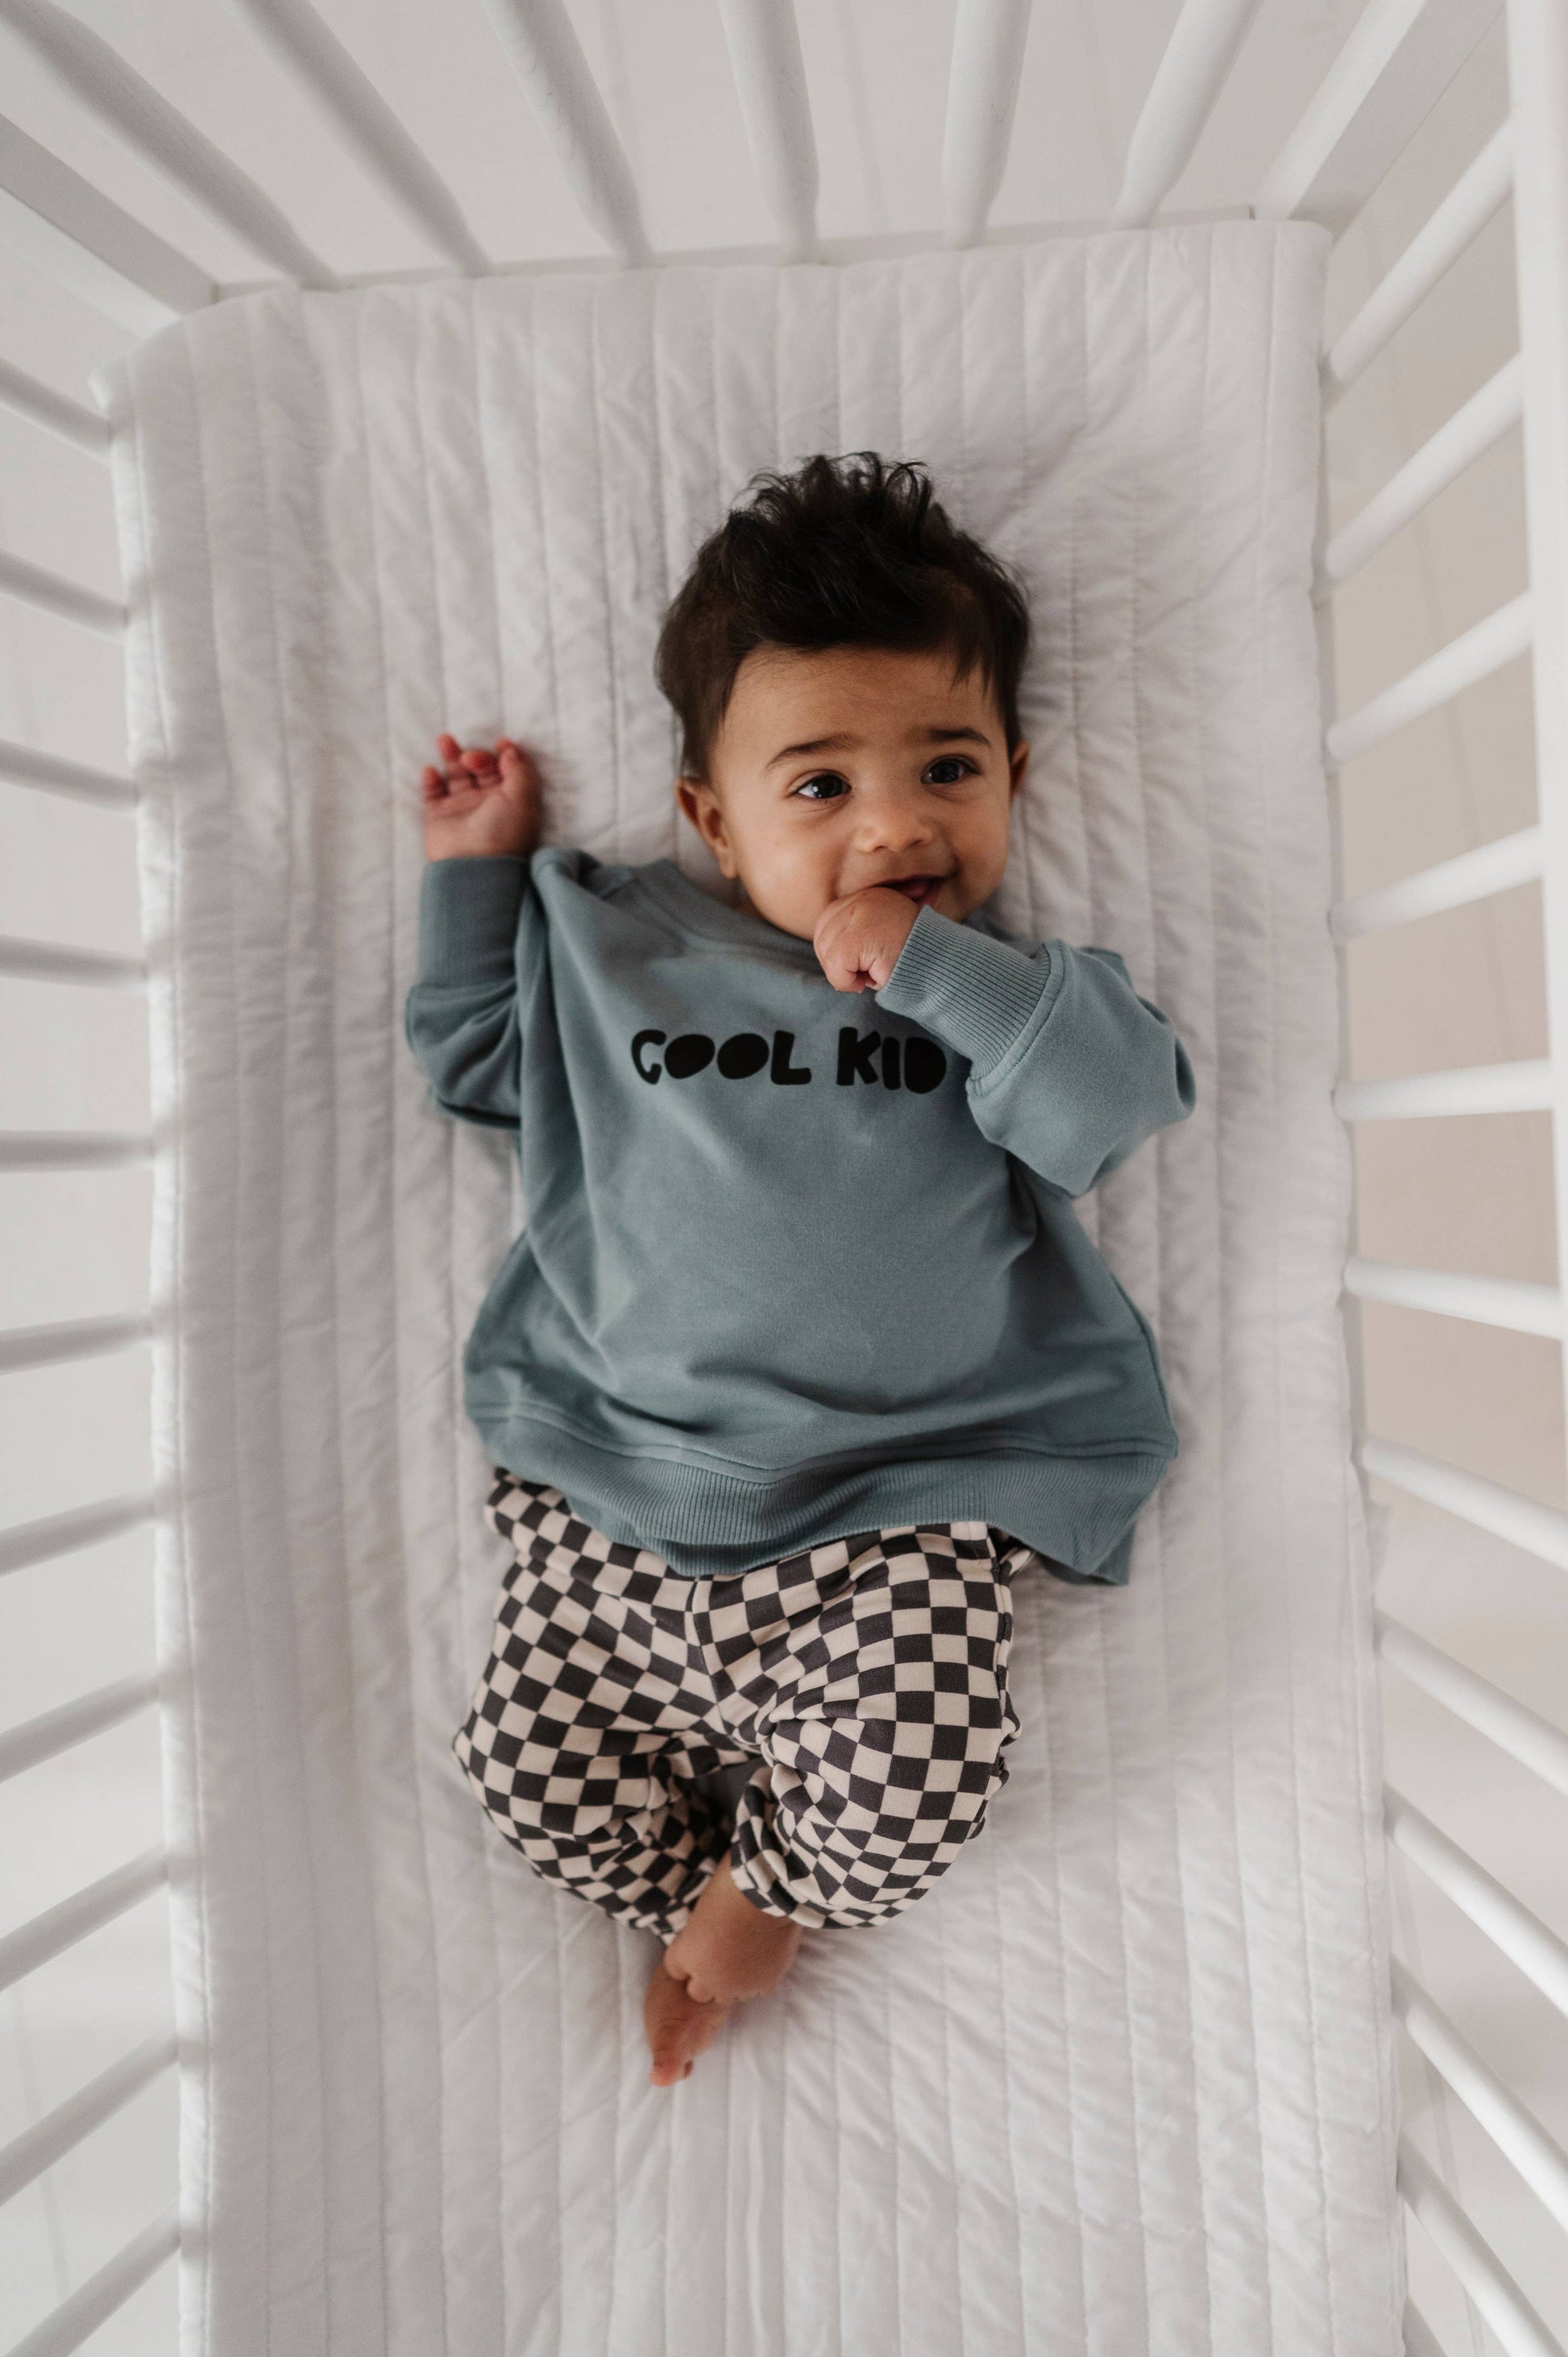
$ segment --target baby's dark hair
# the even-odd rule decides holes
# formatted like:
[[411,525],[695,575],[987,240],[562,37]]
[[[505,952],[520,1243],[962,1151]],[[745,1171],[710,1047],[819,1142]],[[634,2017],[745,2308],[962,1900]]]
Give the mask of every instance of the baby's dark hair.
[[703,544],[664,620],[656,655],[656,678],[682,724],[682,773],[703,780],[740,665],[760,646],[814,651],[847,645],[916,651],[950,651],[957,678],[977,668],[996,698],[1010,752],[1021,737],[1016,695],[1030,631],[1026,598],[1015,576],[975,539],[952,525],[919,461],[889,463],[872,451],[834,457],[812,456],[792,474],[759,473],[723,523]]

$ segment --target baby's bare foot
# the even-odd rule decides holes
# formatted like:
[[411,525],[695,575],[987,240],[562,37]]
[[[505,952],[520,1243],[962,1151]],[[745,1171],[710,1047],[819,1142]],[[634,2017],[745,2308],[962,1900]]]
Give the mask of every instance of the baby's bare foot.
[[801,1937],[800,1928],[787,1918],[761,1912],[736,1888],[726,1854],[710,1878],[683,1929],[668,1946],[663,1964],[671,1977],[684,1982],[693,1999],[727,2003],[771,1993],[793,1960]]
[[762,1913],[736,1888],[726,1856],[710,1878],[685,1926],[669,1945],[645,2000],[645,2028],[654,2060],[650,2078],[654,2084],[668,2084],[685,2076],[691,2062],[713,2040],[733,2003],[772,1992],[793,1960],[801,1938],[800,1928],[785,1918]]
[[690,2074],[695,2056],[714,2040],[731,2007],[714,2001],[700,2003],[689,1996],[685,1984],[669,1975],[662,1961],[649,1983],[644,2007],[645,2033],[652,2059],[650,2079],[654,2085],[673,2084]]

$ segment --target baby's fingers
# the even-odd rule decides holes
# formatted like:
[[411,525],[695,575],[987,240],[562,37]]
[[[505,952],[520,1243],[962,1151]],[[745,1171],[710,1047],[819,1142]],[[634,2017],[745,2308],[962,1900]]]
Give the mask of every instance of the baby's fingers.
[[466,749],[448,733],[436,737],[436,748],[441,756],[445,777],[450,785],[465,786],[479,776],[494,774],[493,757],[485,749]]

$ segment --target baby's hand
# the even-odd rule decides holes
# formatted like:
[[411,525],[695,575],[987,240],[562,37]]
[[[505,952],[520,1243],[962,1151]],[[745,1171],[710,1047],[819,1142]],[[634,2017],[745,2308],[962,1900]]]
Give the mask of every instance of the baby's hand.
[[541,822],[542,784],[533,760],[510,739],[501,739],[493,752],[486,748],[462,748],[451,736],[444,735],[435,739],[443,766],[426,766],[422,778],[424,846],[427,861],[469,856],[528,856],[538,845]]
[[820,920],[813,934],[813,946],[829,981],[840,991],[877,990],[886,983],[918,914],[918,906],[891,886],[873,886],[832,902]]

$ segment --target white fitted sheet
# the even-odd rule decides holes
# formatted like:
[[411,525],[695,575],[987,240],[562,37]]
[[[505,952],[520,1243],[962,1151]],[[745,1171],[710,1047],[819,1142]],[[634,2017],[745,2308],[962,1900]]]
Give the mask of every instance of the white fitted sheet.
[[[157,1572],[168,1728],[183,2131],[183,2352],[366,2357],[1394,2357],[1401,2293],[1369,1580],[1336,1297],[1348,1228],[1348,1157],[1329,1098],[1337,1046],[1327,837],[1308,579],[1317,478],[1316,345],[1327,235],[1311,225],[1222,222],[862,264],[521,277],[230,302],[150,339],[103,379],[133,617],[128,652],[155,1028]],[[504,1555],[479,1518],[489,1464],[461,1409],[461,1345],[521,1215],[510,1141],[442,1117],[403,1040],[421,866],[416,777],[435,730],[529,740],[549,774],[547,839],[715,874],[672,806],[673,731],[650,673],[659,618],[696,544],[756,468],[867,445],[929,461],[950,506],[1028,575],[1038,632],[1024,705],[1035,758],[996,912],[1011,927],[1118,947],[1193,1053],[1199,1105],[1080,1209],[1158,1335],[1184,1452],[1146,1511],[1125,1592],[1020,1579],[1013,1682],[1024,1729],[987,1830],[924,1902],[878,1932],[817,1935],[775,1999],[746,2008],[678,2093],[647,2087],[639,2009],[656,1946],[535,1878],[475,1806],[446,1749],[480,1665]]]

